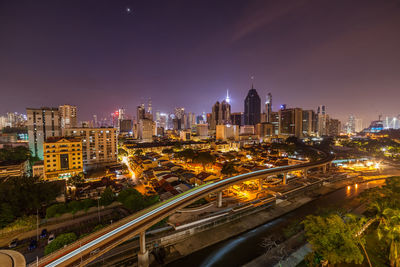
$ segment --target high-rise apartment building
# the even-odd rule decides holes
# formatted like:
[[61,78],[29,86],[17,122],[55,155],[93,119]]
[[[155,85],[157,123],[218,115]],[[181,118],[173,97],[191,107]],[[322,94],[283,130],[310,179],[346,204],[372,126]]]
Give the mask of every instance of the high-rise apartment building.
[[341,122],[339,120],[335,119],[329,119],[328,130],[328,135],[331,136],[339,136],[341,131]]
[[284,107],[278,111],[279,115],[279,135],[294,136],[301,138],[302,136],[303,131],[302,128],[303,121],[302,117],[303,113],[301,108],[288,108]]
[[355,117],[352,115],[350,115],[347,122],[345,126],[346,126],[346,133],[349,134],[355,133]]
[[142,105],[138,106],[137,109],[137,116],[136,120],[138,124],[141,119],[145,119],[146,117],[146,113],[145,108],[143,103]]
[[261,140],[262,139],[269,138],[273,136],[274,135],[273,131],[273,127],[274,128],[272,124],[268,122],[264,122],[256,125],[255,130],[255,134],[257,134]]
[[61,135],[61,125],[58,108],[53,108],[43,107],[39,109],[31,108],[27,108],[28,126],[28,132],[29,148],[31,151],[33,156],[36,156],[43,160],[43,145],[45,140],[50,137],[57,137]]
[[87,167],[95,165],[99,165],[116,162],[117,160],[117,129],[113,128],[71,128],[65,130],[66,136],[79,137],[82,139],[82,152],[83,164]]
[[231,122],[233,125],[237,125],[241,126],[243,123],[242,124],[243,118],[243,113],[239,112],[235,113],[231,113]]
[[273,126],[273,133],[274,135],[278,135],[279,133],[279,112],[271,112],[270,121],[270,122]]
[[61,123],[61,128],[63,129],[68,128],[72,128],[77,126],[77,108],[76,106],[68,105],[61,105],[63,106],[59,106],[59,112]]
[[259,123],[260,122],[261,110],[261,101],[259,96],[256,90],[252,86],[247,95],[244,102],[244,125],[255,125]]
[[148,119],[141,119],[138,126],[138,138],[144,142],[152,142],[152,138],[154,134],[155,130],[155,126],[152,120]]
[[324,105],[320,105],[322,106],[318,106],[317,113],[318,124],[317,125],[317,131],[319,136],[324,136],[328,135],[328,129],[329,117],[326,113],[326,109]]
[[224,100],[221,102],[217,101],[213,106],[212,109],[210,127],[211,131],[216,129],[216,125],[222,125],[230,123],[231,107],[229,103]]
[[302,124],[302,128],[303,136],[312,136],[316,134],[317,122],[317,117],[314,111],[315,110],[303,110],[302,119],[303,123]]

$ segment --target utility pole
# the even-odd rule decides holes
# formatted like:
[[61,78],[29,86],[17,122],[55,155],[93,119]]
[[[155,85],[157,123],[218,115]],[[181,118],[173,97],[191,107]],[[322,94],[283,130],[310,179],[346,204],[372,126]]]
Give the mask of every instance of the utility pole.
[[97,198],[98,209],[98,213],[99,225],[100,223],[100,215],[99,202],[100,197]]
[[39,221],[38,212],[38,208],[37,211],[37,232],[36,230],[37,234],[37,241],[39,241]]

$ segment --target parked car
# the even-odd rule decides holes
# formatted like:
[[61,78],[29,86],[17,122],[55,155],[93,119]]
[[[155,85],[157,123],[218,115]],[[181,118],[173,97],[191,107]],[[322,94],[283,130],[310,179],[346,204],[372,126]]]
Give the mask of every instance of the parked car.
[[31,251],[37,248],[37,244],[38,245],[36,240],[32,239],[30,242],[29,247],[28,246],[29,251]]
[[48,233],[47,230],[48,229],[43,229],[41,232],[40,237],[41,239],[46,237]]
[[11,248],[15,248],[18,244],[18,239],[13,239],[9,244],[9,246],[7,247]]
[[51,235],[50,233],[48,240],[48,244],[49,244],[55,239],[55,235],[53,232]]

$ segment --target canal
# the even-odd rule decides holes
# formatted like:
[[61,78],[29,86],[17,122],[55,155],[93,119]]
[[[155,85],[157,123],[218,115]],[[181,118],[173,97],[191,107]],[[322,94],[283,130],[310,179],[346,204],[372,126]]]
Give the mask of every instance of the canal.
[[322,212],[338,210],[347,211],[354,209],[360,205],[359,201],[355,198],[366,189],[383,184],[383,181],[374,181],[376,182],[365,183],[343,188],[320,197],[278,218],[253,229],[233,237],[210,246],[200,250],[167,265],[168,267],[189,266],[199,266],[203,267],[214,266],[241,266],[261,255],[266,251],[260,245],[263,238],[273,235],[279,232],[291,223],[298,223],[308,215]]

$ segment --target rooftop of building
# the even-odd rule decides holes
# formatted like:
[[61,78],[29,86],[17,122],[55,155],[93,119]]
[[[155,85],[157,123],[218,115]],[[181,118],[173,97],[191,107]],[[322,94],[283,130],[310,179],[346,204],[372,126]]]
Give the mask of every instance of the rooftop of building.
[[65,136],[61,137],[50,137],[46,139],[45,143],[56,143],[62,140],[66,140],[70,142],[81,142],[81,139],[76,137],[68,137]]
[[36,110],[34,111],[41,110],[47,110],[54,111],[58,111],[58,108],[56,107],[43,107],[39,108],[27,108],[27,112],[29,110]]

